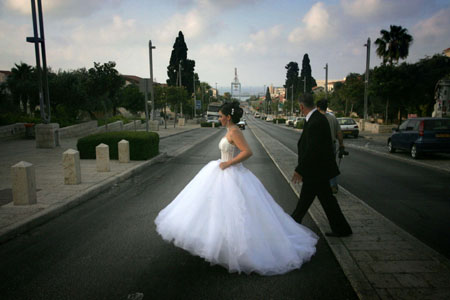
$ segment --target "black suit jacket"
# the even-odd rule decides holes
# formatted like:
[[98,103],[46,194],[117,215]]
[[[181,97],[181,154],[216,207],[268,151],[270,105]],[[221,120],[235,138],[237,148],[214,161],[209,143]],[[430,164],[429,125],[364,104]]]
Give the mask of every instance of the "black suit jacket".
[[316,110],[310,117],[303,130],[303,132],[298,142],[298,164],[295,171],[301,175],[305,181],[315,181],[328,180],[336,176],[340,173],[336,163],[335,156],[333,152],[331,134],[329,124],[325,116]]

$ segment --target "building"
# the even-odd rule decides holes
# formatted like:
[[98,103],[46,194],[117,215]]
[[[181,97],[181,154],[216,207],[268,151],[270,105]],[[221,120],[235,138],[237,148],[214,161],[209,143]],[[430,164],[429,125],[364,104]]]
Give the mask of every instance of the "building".
[[[328,80],[328,85],[327,83],[328,88],[328,92],[332,92],[334,89],[334,84],[338,82],[344,83],[345,82],[345,78],[342,80]],[[325,92],[325,80],[317,80],[316,83],[317,83],[317,87],[322,87],[324,92]]]
[[450,57],[450,48],[446,48],[448,49],[443,50],[443,54],[448,57]]
[[4,83],[5,81],[6,83],[7,78],[11,73],[10,71],[2,70],[0,70],[0,84]]

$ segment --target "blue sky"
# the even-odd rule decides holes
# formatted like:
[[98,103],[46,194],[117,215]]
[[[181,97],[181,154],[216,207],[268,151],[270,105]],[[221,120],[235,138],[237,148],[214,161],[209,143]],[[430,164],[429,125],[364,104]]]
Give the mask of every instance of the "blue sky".
[[[350,72],[363,72],[365,67],[365,42],[369,36],[374,43],[381,29],[388,29],[391,24],[404,26],[414,38],[407,61],[414,62],[424,57],[439,53],[450,46],[450,2],[438,0],[333,0],[328,1],[212,0],[145,1],[141,0],[43,0],[48,65],[54,70],[67,70],[93,66],[93,62],[116,61],[119,73],[149,77],[148,40],[151,39],[156,48],[153,53],[154,65],[154,76],[159,83],[167,79],[166,71],[172,47],[179,30],[183,32],[189,49],[188,58],[195,60],[200,79],[210,84],[228,88],[234,77],[234,67],[238,68],[238,74],[243,87],[271,85],[280,86],[284,83],[286,72],[284,66],[291,61],[301,63],[304,54],[309,53],[313,75],[318,80],[325,79],[324,65],[328,62],[330,79],[342,79]],[[30,0],[0,0],[0,70],[8,70],[21,61],[35,65],[34,47],[24,39],[32,33]],[[380,65],[372,43],[371,66]]]

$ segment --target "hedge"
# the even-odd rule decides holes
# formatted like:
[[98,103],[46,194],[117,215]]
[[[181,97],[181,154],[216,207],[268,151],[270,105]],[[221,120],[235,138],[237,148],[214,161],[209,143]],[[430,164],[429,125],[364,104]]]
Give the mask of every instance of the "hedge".
[[285,124],[286,123],[286,119],[282,118],[278,118],[278,119],[273,119],[273,122],[275,125],[277,120],[278,120],[278,124]]
[[[212,127],[212,124],[214,123],[210,122],[201,122],[201,127]],[[220,123],[216,123],[215,126],[216,127],[220,127],[221,125]]]
[[80,159],[96,159],[96,146],[102,143],[109,145],[110,159],[118,159],[118,143],[123,139],[129,141],[130,153],[130,160],[147,160],[159,154],[159,135],[154,132],[147,132],[122,131],[118,132],[109,132],[94,134],[78,139],[77,144],[77,148],[80,153]]
[[303,129],[305,121],[303,120],[299,122],[297,122],[296,127],[298,129]]

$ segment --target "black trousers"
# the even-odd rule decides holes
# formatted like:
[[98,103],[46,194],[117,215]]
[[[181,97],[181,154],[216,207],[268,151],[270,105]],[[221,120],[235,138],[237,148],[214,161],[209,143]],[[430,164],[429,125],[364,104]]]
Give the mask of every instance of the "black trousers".
[[301,223],[303,218],[304,217],[315,198],[317,196],[327,216],[331,229],[335,233],[345,235],[351,234],[352,232],[351,228],[344,216],[338,203],[336,198],[333,196],[329,182],[329,180],[313,181],[304,180],[298,204],[292,215],[292,216],[296,222]]

